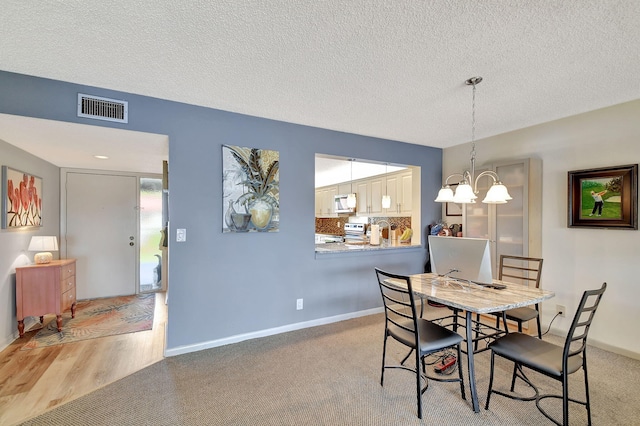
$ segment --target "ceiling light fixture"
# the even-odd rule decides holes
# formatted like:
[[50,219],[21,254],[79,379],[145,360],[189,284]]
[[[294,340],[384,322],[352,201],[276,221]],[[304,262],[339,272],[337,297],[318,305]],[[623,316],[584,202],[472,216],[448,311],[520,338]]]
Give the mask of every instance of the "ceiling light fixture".
[[107,159],[110,157],[103,155],[94,155],[94,158],[99,159]]
[[388,170],[387,171],[388,163],[385,163],[385,195],[382,196],[382,208],[386,209],[390,208],[391,204],[391,198],[388,194],[387,179],[387,175],[386,177]]
[[350,158],[349,160],[351,163],[351,175],[350,186],[351,192],[347,197],[347,207],[350,208],[355,208],[357,203],[356,195],[353,191],[352,183],[353,179],[353,162],[355,162],[355,158]]
[[[482,77],[473,77],[465,81],[465,84],[473,86],[472,109],[472,132],[471,166],[471,170],[466,170],[462,173],[455,173],[448,176],[434,201],[437,202],[474,203],[478,193],[477,185],[480,178],[484,176],[488,176],[493,179],[493,183],[482,202],[490,204],[503,204],[512,199],[507,190],[500,180],[499,176],[494,171],[483,171],[475,178],[475,161],[476,157],[475,142],[475,101],[476,85],[482,81]],[[451,188],[449,181],[455,177],[459,178],[455,192]]]

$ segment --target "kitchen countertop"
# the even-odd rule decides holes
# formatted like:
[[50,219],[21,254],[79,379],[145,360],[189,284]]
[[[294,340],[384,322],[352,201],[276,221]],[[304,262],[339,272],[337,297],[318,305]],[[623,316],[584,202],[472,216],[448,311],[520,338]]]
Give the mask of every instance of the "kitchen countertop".
[[315,244],[315,250],[316,254],[323,254],[351,252],[376,251],[412,249],[421,248],[423,247],[419,244],[410,244],[394,243],[388,246],[378,245],[379,246],[374,246],[367,244],[359,244],[355,245],[343,243],[327,243],[323,244]]

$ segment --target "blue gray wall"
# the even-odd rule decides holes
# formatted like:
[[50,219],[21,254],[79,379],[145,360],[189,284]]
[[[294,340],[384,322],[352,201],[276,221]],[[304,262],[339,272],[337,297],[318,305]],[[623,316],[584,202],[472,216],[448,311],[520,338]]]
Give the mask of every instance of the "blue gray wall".
[[[441,218],[441,206],[432,201],[441,183],[443,152],[439,149],[297,125],[125,93],[9,73],[0,72],[0,113],[4,113],[169,135],[170,201],[169,314],[167,350],[187,351],[245,334],[249,335],[273,328],[285,328],[338,316],[344,316],[382,306],[373,270],[375,266],[410,273],[422,271],[426,255],[424,248],[397,253],[361,254],[352,253],[316,258],[314,251],[314,155],[320,153],[421,166],[422,222],[424,226]],[[280,233],[222,234],[222,143],[280,151]],[[129,101],[129,124],[120,124],[76,118],[76,97],[79,92]],[[187,228],[187,243],[175,243],[176,228]],[[304,298],[304,310],[296,311],[296,298]]]

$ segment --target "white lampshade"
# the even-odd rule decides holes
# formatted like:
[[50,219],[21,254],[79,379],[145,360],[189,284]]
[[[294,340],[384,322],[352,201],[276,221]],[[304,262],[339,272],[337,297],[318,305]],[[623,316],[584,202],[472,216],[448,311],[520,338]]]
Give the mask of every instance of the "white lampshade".
[[57,238],[54,236],[32,236],[28,249],[28,251],[38,251],[34,257],[34,262],[37,264],[43,264],[50,263],[53,257],[50,251],[58,251],[58,247]]
[[454,196],[453,191],[448,184],[447,186],[440,188],[437,198],[433,201],[438,202],[453,202],[454,200]]
[[356,194],[354,193],[349,193],[347,197],[347,207],[350,208],[355,208],[356,206]]
[[456,189],[453,199],[454,202],[459,203],[470,203],[477,197],[474,193],[472,187],[468,183],[464,183],[459,185]]
[[483,203],[494,204],[503,204],[512,199],[507,190],[506,186],[496,181],[491,187],[484,198]]
[[388,195],[383,195],[382,198],[382,208],[388,209],[391,205],[391,197]]

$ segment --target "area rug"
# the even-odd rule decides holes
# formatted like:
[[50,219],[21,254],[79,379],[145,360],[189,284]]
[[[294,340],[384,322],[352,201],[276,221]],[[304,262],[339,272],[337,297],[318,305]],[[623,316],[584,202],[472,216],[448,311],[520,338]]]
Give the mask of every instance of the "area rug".
[[108,336],[142,331],[152,329],[155,304],[155,294],[144,294],[82,301],[77,303],[75,318],[71,318],[68,312],[63,315],[63,322],[62,331],[58,333],[55,317],[34,336],[28,343],[23,346],[22,350],[33,349]]

